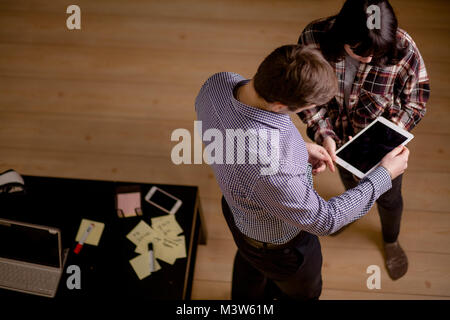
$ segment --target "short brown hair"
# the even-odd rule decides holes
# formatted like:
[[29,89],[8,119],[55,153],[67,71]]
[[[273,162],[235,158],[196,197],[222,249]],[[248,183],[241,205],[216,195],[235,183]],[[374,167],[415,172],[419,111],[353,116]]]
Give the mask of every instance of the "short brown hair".
[[337,81],[334,71],[318,50],[308,46],[296,45],[286,45],[276,49],[266,57],[259,67],[253,79],[255,89],[258,95],[270,103],[277,102],[284,104],[292,111],[311,104],[322,105],[326,103],[334,97],[337,91]]

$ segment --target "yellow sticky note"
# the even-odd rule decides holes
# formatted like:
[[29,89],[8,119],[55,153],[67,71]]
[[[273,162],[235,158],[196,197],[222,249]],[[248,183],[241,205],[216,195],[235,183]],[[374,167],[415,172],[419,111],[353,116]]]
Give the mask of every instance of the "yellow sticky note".
[[148,245],[149,243],[153,243],[153,245],[162,241],[163,240],[163,236],[158,232],[154,231],[154,232],[150,234],[144,238],[140,241],[139,245],[136,246],[135,252],[141,254],[146,253],[144,252],[148,251]]
[[[150,256],[148,252],[145,253],[140,255],[134,258],[129,261],[138,277],[141,280],[145,278],[151,274],[150,269]],[[154,272],[155,272],[161,269],[161,267],[155,258],[154,259],[154,268],[155,268]]]
[[174,264],[177,258],[185,258],[186,256],[185,242],[184,235],[176,238],[165,238],[161,241],[154,244],[155,257],[170,264]]
[[92,245],[97,246],[100,240],[104,227],[104,223],[90,220],[86,219],[82,219],[75,241],[79,242],[88,228],[90,224],[94,224],[94,228],[92,229],[84,243]]
[[131,241],[137,246],[139,246],[139,245],[143,239],[153,234],[153,230],[145,221],[141,220],[135,228],[129,232],[129,233],[126,237]]
[[179,234],[183,232],[183,229],[181,228],[176,220],[174,215],[167,215],[158,217],[151,219],[152,224],[152,228],[160,232],[166,237],[175,237]]
[[185,238],[184,236],[180,236],[174,239],[171,239],[178,244],[177,245],[177,246],[175,254],[176,258],[186,258],[186,253]]

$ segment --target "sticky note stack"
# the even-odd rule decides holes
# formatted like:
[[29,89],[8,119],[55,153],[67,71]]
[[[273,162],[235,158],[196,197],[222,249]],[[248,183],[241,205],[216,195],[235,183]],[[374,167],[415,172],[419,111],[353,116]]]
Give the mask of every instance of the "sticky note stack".
[[77,233],[75,241],[79,242],[80,241],[81,241],[83,236],[90,225],[93,225],[94,227],[85,240],[84,243],[91,245],[96,246],[98,245],[105,226],[104,223],[90,220],[86,219],[82,219],[79,229]]
[[[166,215],[151,219],[152,227],[142,220],[138,224],[126,237],[136,245],[135,252],[141,254],[130,261],[140,280],[151,274],[148,261],[149,261],[148,244],[152,242],[153,246],[155,260],[159,259],[169,264],[173,265],[178,258],[185,258],[186,254],[185,235],[178,235],[183,232],[176,220],[174,215]],[[161,269],[160,265],[155,263],[155,271]]]

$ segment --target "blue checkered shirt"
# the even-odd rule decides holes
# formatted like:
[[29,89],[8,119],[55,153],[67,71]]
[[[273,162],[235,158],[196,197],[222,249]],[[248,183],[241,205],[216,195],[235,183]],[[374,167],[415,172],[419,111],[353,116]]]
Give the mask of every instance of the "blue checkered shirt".
[[[223,140],[218,143],[209,135],[208,139],[202,138],[206,148],[214,141],[216,146],[227,146],[227,131],[236,131],[240,129],[244,132],[263,130],[270,132],[277,130],[279,134],[279,164],[272,174],[262,174],[260,169],[268,167],[264,162],[239,161],[227,161],[223,150],[223,161],[216,161],[210,164],[223,194],[233,214],[235,224],[242,233],[251,238],[267,243],[282,244],[292,239],[302,230],[317,235],[327,235],[335,232],[345,225],[365,215],[380,195],[391,188],[391,177],[385,168],[379,167],[362,180],[357,187],[327,201],[320,197],[313,187],[311,171],[311,166],[308,162],[308,154],[305,142],[288,115],[270,112],[243,104],[235,98],[233,92],[236,86],[246,80],[242,76],[232,73],[218,73],[209,78],[202,87],[196,99],[195,105],[198,119],[201,123],[200,131],[202,136],[210,129],[221,131]],[[250,151],[256,148],[248,138],[246,146]],[[275,146],[269,145],[269,150]]]

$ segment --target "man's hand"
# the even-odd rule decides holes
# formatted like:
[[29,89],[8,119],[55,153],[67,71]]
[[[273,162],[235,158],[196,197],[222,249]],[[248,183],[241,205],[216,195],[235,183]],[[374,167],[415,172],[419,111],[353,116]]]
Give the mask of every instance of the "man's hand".
[[309,160],[308,160],[311,164],[313,168],[312,172],[314,176],[315,175],[324,171],[328,165],[330,171],[335,172],[335,168],[332,160],[329,154],[325,148],[314,143],[306,143],[307,148],[309,156]]
[[406,170],[409,156],[409,149],[404,146],[400,145],[400,146],[394,149],[383,158],[380,165],[387,169],[391,176],[392,181],[393,180],[400,175]]
[[336,159],[336,143],[334,139],[330,136],[327,136],[323,141],[323,146],[326,150],[330,156],[333,162],[334,161],[335,163]]

